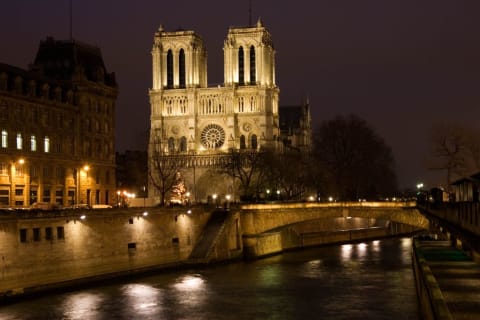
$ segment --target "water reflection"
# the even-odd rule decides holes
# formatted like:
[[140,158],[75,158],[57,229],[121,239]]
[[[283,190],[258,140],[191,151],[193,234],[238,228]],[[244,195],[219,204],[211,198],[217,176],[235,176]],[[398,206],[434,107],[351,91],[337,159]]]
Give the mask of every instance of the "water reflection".
[[200,319],[393,319],[418,319],[418,307],[411,263],[411,240],[389,239],[362,243],[324,247],[294,252],[255,261],[213,266],[199,270],[183,270],[162,272],[146,277],[137,277],[129,283],[118,283],[70,293],[54,294],[2,307],[0,311],[0,319],[16,320],[55,319]]
[[86,292],[81,292],[79,293],[68,295],[59,309],[64,311],[64,318],[73,320],[80,319],[93,319],[99,317],[99,310],[98,306],[102,304],[103,300],[103,294],[98,293]]
[[141,284],[130,284],[122,287],[121,290],[122,293],[125,297],[125,302],[129,307],[134,309],[135,313],[146,316],[147,315],[151,315],[159,313],[161,311],[162,295],[161,290],[149,285]]
[[188,274],[178,277],[175,281],[171,286],[172,290],[172,294],[175,298],[175,303],[181,304],[188,308],[196,308],[200,307],[205,304],[207,297],[207,289],[206,282],[202,275],[198,274]]

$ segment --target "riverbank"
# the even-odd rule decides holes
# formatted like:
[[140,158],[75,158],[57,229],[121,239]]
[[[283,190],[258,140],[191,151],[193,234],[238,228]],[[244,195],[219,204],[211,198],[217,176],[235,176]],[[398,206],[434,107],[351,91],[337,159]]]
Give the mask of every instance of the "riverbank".
[[416,239],[413,244],[413,262],[416,286],[422,313],[423,319],[440,319],[444,320],[457,319],[480,319],[480,265],[473,261],[471,257],[461,250],[452,246],[450,241],[429,241]]

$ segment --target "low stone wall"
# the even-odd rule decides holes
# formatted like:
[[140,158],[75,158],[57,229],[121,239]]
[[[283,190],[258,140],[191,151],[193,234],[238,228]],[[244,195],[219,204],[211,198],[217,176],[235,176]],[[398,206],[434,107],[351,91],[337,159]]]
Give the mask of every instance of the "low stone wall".
[[268,232],[257,235],[243,235],[244,247],[244,254],[247,259],[254,259],[280,253],[287,250],[339,243],[344,243],[382,238],[393,235],[391,231],[387,228],[375,228],[352,230],[321,232],[313,232],[296,234],[294,230],[289,227],[281,231]]
[[[418,242],[416,239],[413,243],[412,260],[418,298],[422,315],[422,319],[429,320],[441,320],[439,319],[449,320],[453,319],[447,306],[437,282],[424,258],[418,248]],[[446,246],[450,244],[445,241]]]
[[97,210],[30,214],[9,214],[0,216],[0,297],[34,291],[51,285],[72,282],[80,279],[106,277],[113,274],[124,274],[156,267],[179,264],[187,259],[198,237],[209,218],[210,212],[201,208],[193,208],[190,215],[184,207],[177,209],[150,209],[148,215],[144,216],[142,210]]

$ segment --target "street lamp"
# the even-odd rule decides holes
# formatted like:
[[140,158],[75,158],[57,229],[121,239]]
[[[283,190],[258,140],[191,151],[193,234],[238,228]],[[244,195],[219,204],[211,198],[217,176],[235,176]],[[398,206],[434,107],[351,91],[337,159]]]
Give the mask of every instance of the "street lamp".
[[231,198],[230,194],[228,194],[224,197],[226,198],[226,202],[225,206],[227,210],[229,207],[229,203]]
[[[16,198],[16,189],[17,181],[16,181],[18,177],[23,177],[23,169],[22,167],[25,162],[24,158],[20,158],[16,161],[12,161],[11,163],[10,172],[10,178],[11,186],[10,184],[11,189],[10,194],[12,195],[9,201],[11,206],[16,205],[17,205]],[[23,189],[22,192],[22,203],[24,203],[25,198],[24,200]],[[23,182],[20,182],[23,184],[24,180]]]
[[80,204],[81,202],[81,195],[80,197],[81,191],[81,184],[82,172],[86,172],[85,173],[87,176],[88,172],[90,169],[89,165],[86,164],[77,170],[77,188],[78,188],[76,196],[77,204]]

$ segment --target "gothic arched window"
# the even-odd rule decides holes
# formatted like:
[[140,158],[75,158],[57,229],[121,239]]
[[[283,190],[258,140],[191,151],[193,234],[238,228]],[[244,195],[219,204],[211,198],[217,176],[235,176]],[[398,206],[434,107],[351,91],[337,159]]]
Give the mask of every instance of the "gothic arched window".
[[180,140],[180,152],[186,152],[187,150],[187,140],[185,136],[182,136]]
[[186,84],[185,75],[185,54],[183,49],[181,49],[179,53],[179,85],[181,88],[185,88]]
[[173,68],[173,55],[172,50],[168,50],[167,55],[167,88],[173,88],[174,71]]
[[168,149],[169,153],[174,153],[175,149],[175,142],[173,137],[170,137],[168,140]]
[[255,54],[255,50],[254,46],[251,46],[250,49],[250,82],[251,84],[255,84],[256,82],[256,65]]
[[257,137],[256,135],[252,135],[251,138],[251,148],[253,149],[257,149]]
[[243,135],[241,135],[240,140],[240,149],[245,149],[246,147],[246,143],[245,136]]
[[238,69],[239,75],[239,84],[243,85],[244,83],[244,51],[242,46],[241,48],[240,46],[238,55],[238,59],[239,71]]

